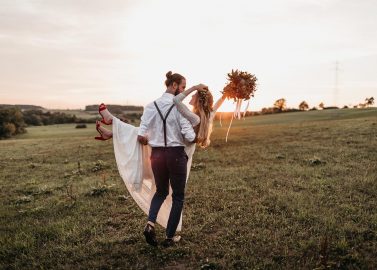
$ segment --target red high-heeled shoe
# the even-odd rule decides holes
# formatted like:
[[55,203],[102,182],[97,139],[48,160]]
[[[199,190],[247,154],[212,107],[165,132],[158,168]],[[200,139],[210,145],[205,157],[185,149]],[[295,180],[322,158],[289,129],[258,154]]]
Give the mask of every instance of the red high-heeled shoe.
[[107,109],[106,105],[103,103],[101,103],[99,107],[98,111],[101,116],[102,117],[101,122],[107,125],[108,125],[112,124],[112,120],[109,121],[111,122],[106,122],[104,117],[101,113],[101,111],[105,110],[106,109]]
[[101,136],[96,136],[95,139],[98,140],[103,140],[101,141],[109,140],[109,139],[113,137],[111,136],[108,138],[103,137],[103,133],[102,132],[99,128],[100,126],[100,122],[98,121],[96,121],[96,129]]

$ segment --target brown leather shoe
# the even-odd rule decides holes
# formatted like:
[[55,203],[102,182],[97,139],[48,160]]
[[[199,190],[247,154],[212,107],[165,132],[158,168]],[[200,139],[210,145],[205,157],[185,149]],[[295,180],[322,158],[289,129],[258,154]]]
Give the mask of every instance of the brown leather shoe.
[[147,243],[153,246],[157,246],[158,244],[157,240],[156,239],[156,235],[155,230],[153,226],[149,224],[147,224],[144,229],[144,231],[143,233],[145,237]]

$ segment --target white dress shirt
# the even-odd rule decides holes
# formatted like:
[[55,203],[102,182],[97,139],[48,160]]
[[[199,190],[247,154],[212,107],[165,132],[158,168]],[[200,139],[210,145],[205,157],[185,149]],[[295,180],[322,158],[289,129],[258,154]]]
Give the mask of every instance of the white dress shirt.
[[[180,146],[186,146],[187,143],[194,141],[196,135],[190,122],[185,118],[181,114],[177,109],[175,105],[167,117],[166,124],[167,147]],[[148,138],[148,142],[151,147],[165,147],[164,138],[163,122],[153,102],[145,107],[141,120],[140,126],[137,134]],[[169,93],[164,93],[156,102],[164,118],[169,108],[174,104],[173,101],[174,95]]]

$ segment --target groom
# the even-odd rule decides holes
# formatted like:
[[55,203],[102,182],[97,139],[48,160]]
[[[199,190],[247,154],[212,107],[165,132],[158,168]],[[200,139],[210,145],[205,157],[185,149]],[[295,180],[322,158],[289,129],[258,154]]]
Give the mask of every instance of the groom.
[[185,78],[180,74],[168,72],[165,84],[167,88],[166,92],[154,102],[147,105],[142,116],[138,135],[138,141],[142,144],[148,144],[152,147],[151,160],[152,170],[154,175],[156,187],[156,191],[152,199],[148,217],[148,222],[144,230],[144,235],[148,244],[157,246],[155,230],[155,225],[158,213],[162,204],[169,193],[169,181],[172,188],[172,206],[169,217],[166,230],[166,238],[161,245],[166,247],[171,246],[180,240],[179,236],[174,237],[177,227],[179,223],[184,201],[184,195],[187,173],[187,165],[188,157],[184,149],[185,144],[184,139],[189,142],[195,142],[196,135],[190,122],[182,116],[174,105],[173,100],[174,96],[184,91],[186,84]]

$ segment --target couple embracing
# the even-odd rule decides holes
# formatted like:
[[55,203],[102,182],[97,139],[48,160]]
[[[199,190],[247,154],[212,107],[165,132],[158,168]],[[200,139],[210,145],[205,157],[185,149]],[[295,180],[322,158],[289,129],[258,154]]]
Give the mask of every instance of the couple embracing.
[[[147,243],[154,246],[158,245],[155,230],[155,224],[158,223],[166,229],[166,237],[161,244],[165,247],[172,246],[182,238],[175,233],[181,230],[182,222],[182,212],[185,194],[185,190],[196,144],[203,148],[209,147],[213,121],[216,112],[226,98],[222,96],[214,105],[212,94],[205,85],[201,84],[192,87],[186,90],[186,79],[180,74],[169,71],[166,75],[165,84],[167,88],[161,97],[146,106],[141,119],[140,127],[135,127],[121,121],[110,113],[104,104],[100,104],[99,111],[103,119],[95,124],[100,136],[95,138],[103,141],[113,137],[114,151],[118,169],[126,186],[134,200],[149,217],[143,233]],[[189,104],[193,106],[192,112],[182,102],[188,95],[196,91]],[[112,125],[112,131],[105,129],[100,123]]]

